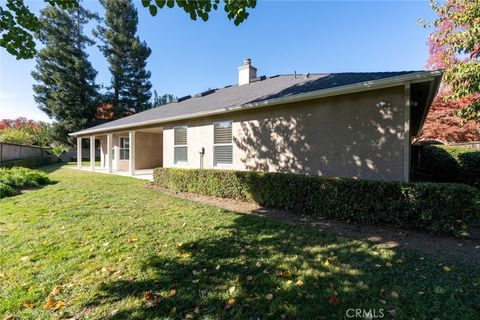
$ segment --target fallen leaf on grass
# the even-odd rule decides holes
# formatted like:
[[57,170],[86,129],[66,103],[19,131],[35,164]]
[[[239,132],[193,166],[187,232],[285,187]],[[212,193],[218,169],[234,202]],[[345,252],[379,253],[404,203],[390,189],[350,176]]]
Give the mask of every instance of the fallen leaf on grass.
[[273,298],[273,294],[270,293],[268,294],[264,297],[268,300],[272,300]]
[[54,307],[53,310],[55,311],[60,309],[65,306],[65,302],[61,300],[60,300],[56,302]]
[[391,294],[392,297],[394,298],[398,298],[399,296],[397,292],[396,291],[392,291]]
[[450,272],[452,270],[451,267],[447,266],[444,266],[443,269],[445,272]]
[[135,236],[132,237],[128,239],[127,238],[127,243],[130,243],[135,242],[139,240],[139,238]]
[[231,308],[235,303],[235,299],[232,298],[227,301],[229,302],[224,305],[224,310],[227,310]]
[[161,302],[165,298],[159,293],[152,293],[151,291],[147,291],[146,293],[145,291],[144,297],[147,303],[147,305],[148,307],[152,307],[156,305]]
[[328,300],[330,304],[336,305],[339,304],[340,301],[339,300],[337,296],[336,295],[332,295],[329,299],[330,300]]
[[55,311],[60,309],[65,306],[65,302],[61,300],[58,301],[52,296],[51,295],[44,306],[45,309]]
[[298,280],[296,283],[296,286],[303,286],[303,284],[304,284],[302,280]]
[[55,296],[61,291],[61,287],[60,285],[56,285],[58,286],[55,286],[52,290],[50,294],[51,296]]

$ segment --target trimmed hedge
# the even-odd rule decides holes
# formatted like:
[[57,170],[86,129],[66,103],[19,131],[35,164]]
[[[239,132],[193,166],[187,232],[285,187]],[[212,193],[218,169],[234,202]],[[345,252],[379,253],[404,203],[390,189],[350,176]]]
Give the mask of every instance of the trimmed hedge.
[[462,184],[410,183],[332,178],[281,173],[265,173],[242,171],[157,168],[154,172],[154,184],[181,192],[190,192],[213,196],[243,200],[252,200],[263,206],[294,211],[314,217],[324,217],[347,221],[406,227],[418,227],[437,233],[457,235],[465,235],[470,223],[480,218],[480,194],[477,189]]
[[429,145],[422,148],[421,153],[421,157],[420,168],[427,170],[430,174],[430,180],[440,182],[452,182],[465,183],[480,188],[480,152],[473,148],[461,146],[439,146]]
[[37,187],[51,183],[51,181],[45,173],[37,170],[34,170],[22,167],[14,167],[12,168],[0,168],[0,198],[11,196],[15,194],[15,189],[22,189],[26,188]]

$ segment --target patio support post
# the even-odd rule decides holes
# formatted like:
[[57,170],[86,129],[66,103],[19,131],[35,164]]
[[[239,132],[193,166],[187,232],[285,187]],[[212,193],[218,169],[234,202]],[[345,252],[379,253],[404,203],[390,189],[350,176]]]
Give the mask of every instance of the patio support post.
[[135,131],[129,131],[129,171],[130,175],[135,175]]
[[410,151],[411,145],[410,124],[411,92],[411,87],[410,83],[405,83],[405,95],[404,118],[404,151],[403,160],[404,169],[403,167],[404,175],[404,181],[409,183],[410,179],[411,161],[410,157],[411,157]]
[[90,136],[90,166],[91,170],[94,170],[95,168],[95,136]]
[[82,165],[82,139],[81,137],[77,137],[77,168],[80,169],[81,169]]
[[112,157],[113,139],[113,134],[107,134],[107,150],[106,155],[107,157],[106,162],[107,170],[110,174],[112,171]]

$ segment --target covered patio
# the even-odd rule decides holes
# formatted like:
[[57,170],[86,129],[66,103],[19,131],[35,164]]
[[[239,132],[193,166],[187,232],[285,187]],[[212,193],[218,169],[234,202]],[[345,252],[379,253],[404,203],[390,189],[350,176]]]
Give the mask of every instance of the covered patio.
[[153,181],[153,170],[155,169],[145,169],[135,170],[135,174],[133,175],[132,175],[127,171],[112,170],[110,173],[106,168],[99,166],[95,166],[93,170],[92,170],[90,166],[86,167],[82,167],[78,169],[80,170],[87,171],[93,171],[99,173],[118,175],[131,177],[144,180]]
[[[77,137],[77,156],[77,168],[84,170],[95,171],[102,173],[114,174],[133,177],[148,180],[152,180],[153,169],[159,167],[163,167],[163,128],[159,127],[154,127],[137,130],[118,132],[112,132],[95,135]],[[85,138],[89,140],[89,166],[82,166],[82,142]],[[100,151],[100,164],[96,163],[96,145],[99,145]]]

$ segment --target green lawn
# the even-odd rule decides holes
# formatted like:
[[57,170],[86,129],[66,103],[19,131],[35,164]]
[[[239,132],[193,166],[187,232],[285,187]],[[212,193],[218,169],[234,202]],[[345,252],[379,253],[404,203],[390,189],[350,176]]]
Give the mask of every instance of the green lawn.
[[11,314],[14,319],[86,318],[91,319],[177,319],[317,319],[344,318],[347,309],[353,308],[382,310],[388,320],[393,313],[396,319],[477,319],[480,311],[480,271],[478,266],[452,261],[443,261],[412,252],[393,250],[316,231],[312,229],[284,224],[257,217],[243,215],[161,194],[144,186],[145,182],[131,178],[79,171],[51,166],[50,178],[58,183],[0,201],[0,319]]

